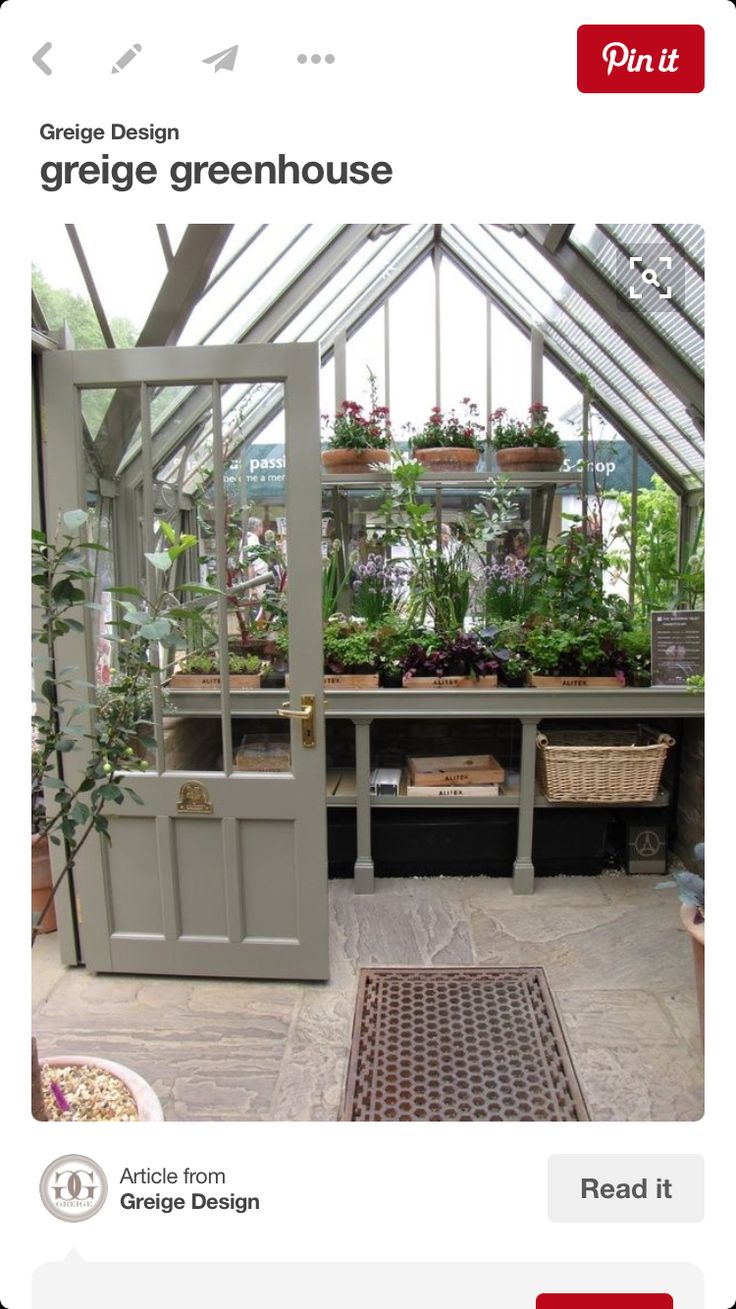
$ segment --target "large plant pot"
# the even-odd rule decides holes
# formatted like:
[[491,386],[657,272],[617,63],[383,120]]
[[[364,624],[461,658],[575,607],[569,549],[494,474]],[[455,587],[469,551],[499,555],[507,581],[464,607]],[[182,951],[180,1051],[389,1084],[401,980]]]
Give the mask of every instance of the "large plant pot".
[[561,467],[566,453],[563,449],[542,447],[511,447],[495,451],[498,468],[511,474],[530,472],[556,471]]
[[480,451],[467,447],[428,447],[412,451],[413,458],[431,472],[441,473],[446,472],[468,472],[476,469],[480,458]]
[[42,1065],[50,1068],[91,1066],[105,1071],[118,1078],[126,1087],[135,1101],[139,1121],[164,1121],[163,1109],[155,1092],[142,1076],[123,1065],[97,1056],[57,1055],[42,1061]]
[[381,449],[354,450],[338,448],[322,450],[321,459],[325,471],[340,475],[344,474],[369,473],[374,470],[376,465],[389,465],[391,456],[390,451]]
[[[48,836],[36,833],[32,838],[32,913],[40,913],[46,904],[52,889],[53,881]],[[55,906],[52,902],[38,930],[41,934],[57,931],[57,924]]]
[[681,919],[691,938],[701,1038],[701,1044],[704,1040],[704,968],[705,922],[695,922],[696,912],[696,907],[682,904],[681,909]]

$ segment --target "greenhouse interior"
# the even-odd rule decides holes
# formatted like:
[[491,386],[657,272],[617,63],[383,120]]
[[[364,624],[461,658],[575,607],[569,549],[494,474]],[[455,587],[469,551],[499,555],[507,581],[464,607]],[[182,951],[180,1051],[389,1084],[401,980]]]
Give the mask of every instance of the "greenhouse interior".
[[704,923],[704,231],[695,224],[256,225],[46,226],[35,234],[32,281],[34,694],[32,748],[33,1115],[47,1120],[546,1121],[696,1120],[702,1115]]

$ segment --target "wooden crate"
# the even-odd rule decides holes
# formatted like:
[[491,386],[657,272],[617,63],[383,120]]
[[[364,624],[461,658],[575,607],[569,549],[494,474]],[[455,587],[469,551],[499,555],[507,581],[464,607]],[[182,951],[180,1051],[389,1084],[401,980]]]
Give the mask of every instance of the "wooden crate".
[[470,796],[488,798],[499,796],[499,783],[480,784],[431,786],[427,785],[413,785],[409,783],[406,787],[406,796],[434,797],[439,799]]
[[[367,674],[323,674],[323,689],[361,690],[368,689],[375,689],[379,687],[379,673]],[[288,673],[285,678],[285,686],[289,688],[289,678]]]
[[528,674],[528,685],[535,688],[552,690],[559,689],[625,689],[625,683],[614,676],[559,676]]
[[[202,674],[174,673],[167,684],[171,690],[198,690],[217,691],[221,689],[222,680],[219,674]],[[261,674],[232,674],[229,680],[231,691],[251,690],[260,688],[261,682]]]
[[435,677],[405,676],[402,680],[403,689],[429,690],[458,689],[488,689],[497,687],[498,679],[496,675],[489,675],[476,678],[457,676]]
[[505,774],[504,770],[491,754],[471,756],[445,756],[414,758],[408,758],[409,781],[412,786],[433,787],[481,785],[503,783]]

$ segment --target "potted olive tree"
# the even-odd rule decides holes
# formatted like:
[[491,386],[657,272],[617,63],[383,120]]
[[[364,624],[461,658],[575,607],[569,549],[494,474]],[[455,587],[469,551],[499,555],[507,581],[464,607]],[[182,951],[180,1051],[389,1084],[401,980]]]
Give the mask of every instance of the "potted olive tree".
[[[93,835],[109,840],[108,808],[127,797],[142,803],[129,781],[129,774],[148,770],[148,760],[140,757],[141,711],[154,669],[149,653],[151,642],[176,642],[179,624],[193,614],[166,585],[173,562],[195,543],[193,538],[173,536],[166,551],[146,555],[160,581],[152,596],[132,587],[115,592],[120,616],[110,632],[117,667],[115,681],[107,686],[103,697],[83,680],[81,670],[58,665],[55,644],[71,630],[81,630],[79,610],[94,608],[87,592],[95,574],[90,562],[102,546],[86,539],[89,515],[82,509],[64,513],[54,537],[37,530],[32,533],[32,580],[34,592],[34,658],[38,666],[33,721],[32,787],[44,800],[37,813],[38,833],[61,851],[54,879],[33,918],[31,945],[44,928],[59,889],[72,872],[81,849]],[[42,1070],[34,1041],[32,1049],[32,1110],[34,1117],[72,1119],[82,1116],[78,1106],[85,1102],[92,1117],[161,1118],[163,1113],[154,1092],[138,1075],[118,1065],[85,1056],[56,1057]],[[84,747],[85,759],[71,781],[62,776],[61,760]]]

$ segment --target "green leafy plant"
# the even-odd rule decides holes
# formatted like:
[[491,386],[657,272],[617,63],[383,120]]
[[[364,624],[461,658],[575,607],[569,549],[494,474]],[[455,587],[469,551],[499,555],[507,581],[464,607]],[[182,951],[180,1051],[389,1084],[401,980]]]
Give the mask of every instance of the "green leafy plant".
[[[192,614],[165,582],[178,557],[197,543],[195,538],[171,533],[169,548],[145,555],[160,580],[149,595],[138,588],[113,588],[121,616],[111,624],[110,639],[113,645],[117,673],[114,686],[105,689],[100,709],[97,690],[81,679],[79,669],[57,665],[56,642],[72,631],[84,631],[79,614],[94,607],[87,594],[94,575],[90,564],[91,554],[106,547],[85,539],[89,515],[83,509],[65,512],[53,538],[40,531],[32,532],[32,581],[34,593],[34,643],[39,671],[33,718],[32,786],[45,796],[38,831],[63,848],[63,865],[56,876],[47,901],[32,927],[32,944],[58,890],[74,866],[79,852],[94,831],[109,841],[109,824],[105,809],[111,804],[122,804],[126,795],[140,804],[140,798],[126,782],[126,773],[146,770],[149,764],[134,753],[139,730],[139,709],[146,699],[156,667],[149,654],[151,645],[174,640],[180,635],[179,622]],[[72,783],[61,776],[61,760],[72,752],[84,749],[85,759]]]
[[379,661],[379,652],[377,635],[372,628],[356,619],[347,619],[343,616],[337,614],[332,620],[326,623],[323,632],[324,667],[326,672],[335,674],[376,672]]
[[433,407],[423,427],[418,430],[411,424],[405,425],[412,451],[434,448],[467,448],[479,451],[483,448],[483,441],[485,437],[485,428],[478,420],[479,407],[466,397],[462,400],[460,415],[453,409],[445,414],[438,404]]
[[392,469],[392,479],[381,504],[384,544],[407,552],[405,582],[406,586],[405,615],[407,622],[422,625],[431,621],[437,631],[451,633],[464,626],[474,586],[479,584],[485,562],[484,553],[487,546],[497,535],[501,524],[509,516],[509,497],[501,485],[489,479],[488,491],[480,493],[478,503],[454,521],[447,540],[438,534],[433,505],[421,495],[422,466],[416,461],[397,454]]
[[262,660],[255,654],[241,655],[230,653],[228,660],[229,671],[231,674],[252,675],[261,674],[266,666]]
[[331,544],[327,557],[323,560],[322,577],[322,617],[324,623],[338,612],[340,601],[349,583],[349,570],[346,563],[343,545],[339,539],[335,538]]
[[563,629],[548,623],[538,624],[526,632],[522,644],[522,653],[531,671],[543,675],[578,676],[618,676],[622,682],[626,680],[626,656],[622,646],[623,628],[614,621],[601,619],[591,624],[581,624]]
[[500,408],[494,411],[489,418],[492,425],[491,445],[496,450],[521,447],[530,448],[561,448],[562,444],[560,436],[548,419],[548,408],[540,402],[536,402],[530,406],[528,419],[524,420],[510,418],[506,409]]
[[[702,542],[702,519],[696,538],[696,542],[684,570],[680,572],[677,565],[677,545],[679,534],[679,504],[677,494],[656,474],[652,476],[651,488],[639,488],[636,503],[636,527],[634,539],[633,502],[630,492],[620,492],[610,495],[619,506],[619,516],[612,545],[612,554],[623,570],[628,570],[632,540],[635,540],[633,589],[635,608],[646,617],[654,610],[683,607],[696,608],[702,604],[704,595],[704,554]],[[625,553],[620,552],[619,545],[625,546]]]

